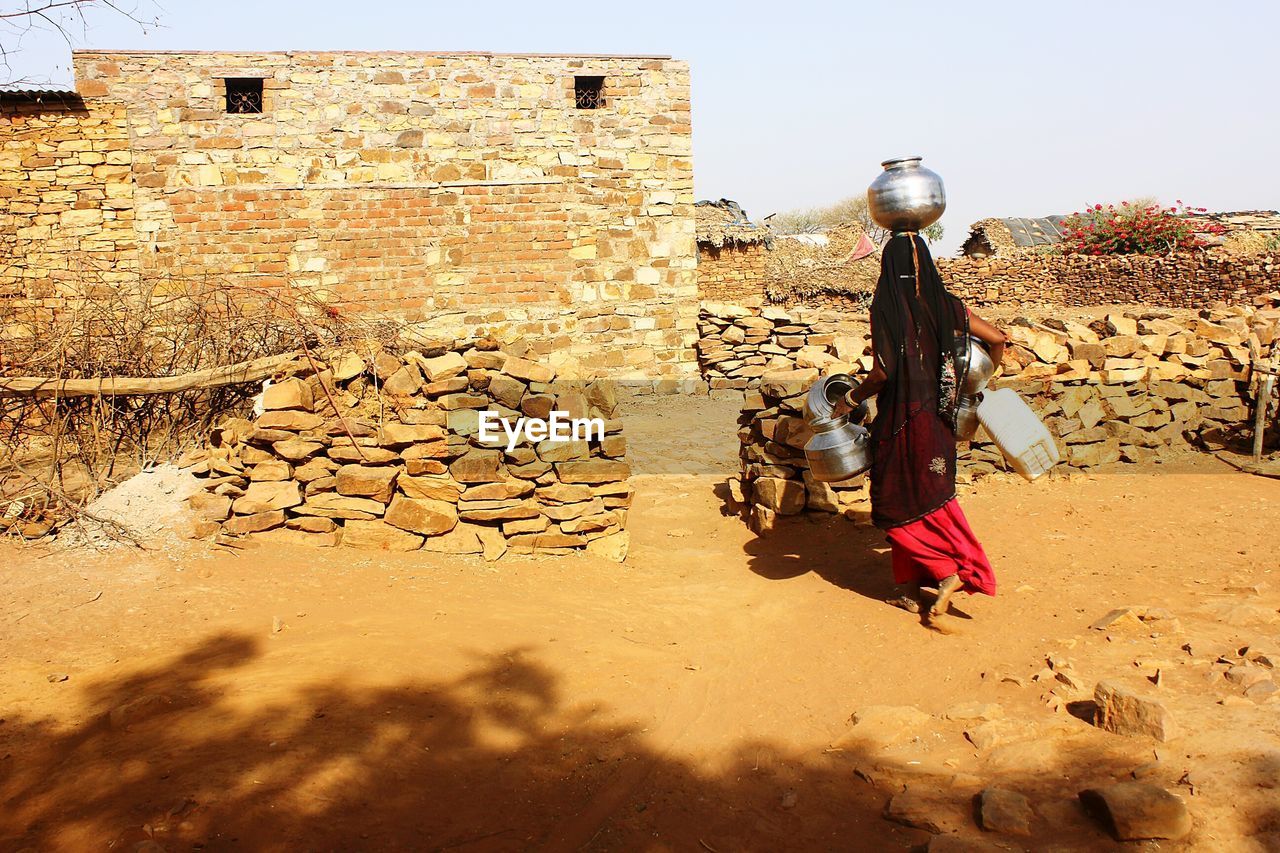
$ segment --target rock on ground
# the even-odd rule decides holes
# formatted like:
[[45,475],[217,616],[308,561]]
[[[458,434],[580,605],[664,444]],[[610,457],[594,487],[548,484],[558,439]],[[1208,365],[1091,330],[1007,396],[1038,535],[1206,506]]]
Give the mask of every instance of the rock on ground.
[[1033,813],[1029,800],[1020,793],[997,788],[986,788],[978,796],[977,808],[981,827],[987,831],[1024,836],[1030,836]]
[[1141,696],[1133,691],[1112,682],[1099,682],[1095,689],[1095,700],[1097,707],[1094,724],[1107,731],[1124,735],[1149,736],[1161,741],[1166,741],[1178,736],[1179,732],[1168,709],[1157,700]]
[[1118,840],[1125,841],[1152,839],[1179,839],[1190,833],[1192,821],[1184,803],[1179,797],[1157,786],[1141,782],[1129,782],[1081,791],[1078,797],[1087,810],[1106,825]]

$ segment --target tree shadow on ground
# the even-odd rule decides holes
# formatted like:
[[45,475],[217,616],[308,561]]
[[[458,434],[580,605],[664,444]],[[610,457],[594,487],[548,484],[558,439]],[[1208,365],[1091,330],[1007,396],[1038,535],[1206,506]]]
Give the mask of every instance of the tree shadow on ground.
[[[90,714],[75,724],[11,716],[0,727],[0,848],[16,850],[346,850],[899,850],[924,849],[932,833],[884,820],[885,802],[905,784],[941,796],[960,822],[944,830],[973,838],[980,834],[964,814],[974,791],[958,784],[951,769],[929,771],[852,741],[835,750],[798,752],[761,738],[747,739],[715,766],[680,758],[656,746],[647,731],[587,697],[564,696],[557,676],[520,647],[478,656],[470,670],[455,679],[370,688],[333,683],[263,687],[261,672],[251,668],[262,649],[254,639],[232,633],[207,639],[166,664],[84,687]],[[1102,753],[1006,772],[1001,784],[1033,790],[1070,772],[1115,779],[1131,768],[1126,757]],[[1057,837],[1059,850],[1111,849],[1113,845],[1086,824],[1073,829],[1074,840]],[[1039,849],[1034,839],[992,839],[1008,850]]]

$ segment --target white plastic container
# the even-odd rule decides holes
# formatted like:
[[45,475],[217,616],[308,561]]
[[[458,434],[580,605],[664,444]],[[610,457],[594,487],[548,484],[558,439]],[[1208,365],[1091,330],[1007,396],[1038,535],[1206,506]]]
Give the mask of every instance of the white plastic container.
[[1061,459],[1058,448],[1047,428],[1018,394],[1012,388],[985,391],[977,410],[978,420],[1013,468],[1027,480],[1034,480],[1048,471]]

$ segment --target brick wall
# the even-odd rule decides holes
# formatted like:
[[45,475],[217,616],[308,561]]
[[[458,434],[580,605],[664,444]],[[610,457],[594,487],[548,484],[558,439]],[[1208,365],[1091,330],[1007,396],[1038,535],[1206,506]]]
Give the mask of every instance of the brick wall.
[[[128,159],[123,163],[135,213],[130,240],[101,250],[142,274],[221,275],[240,285],[304,287],[344,311],[385,313],[466,339],[484,332],[502,337],[550,336],[569,345],[568,359],[606,352],[612,365],[651,374],[692,372],[696,300],[688,65],[665,58],[392,53],[137,53],[76,51],[76,81],[87,110],[58,118],[58,131],[81,143],[94,116],[107,115]],[[224,102],[226,78],[262,78],[262,114],[227,114]],[[574,75],[603,76],[603,109],[576,109]],[[5,174],[16,184],[35,184],[21,163]]]

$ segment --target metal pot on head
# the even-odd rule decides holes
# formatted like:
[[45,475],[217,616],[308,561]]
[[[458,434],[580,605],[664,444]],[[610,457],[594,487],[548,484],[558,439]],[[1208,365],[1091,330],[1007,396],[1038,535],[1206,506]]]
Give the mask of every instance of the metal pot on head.
[[868,187],[867,194],[870,215],[876,223],[892,232],[907,231],[920,231],[937,221],[946,209],[946,196],[943,182],[937,174],[921,165],[922,158],[917,155],[890,159],[882,162],[884,170]]
[[805,445],[804,451],[811,475],[820,482],[837,482],[849,479],[868,470],[872,464],[869,431],[861,426],[849,423],[846,415],[834,415],[834,405],[852,389],[854,382],[847,374],[836,374],[819,379],[808,391],[804,408],[804,418],[814,434]]

